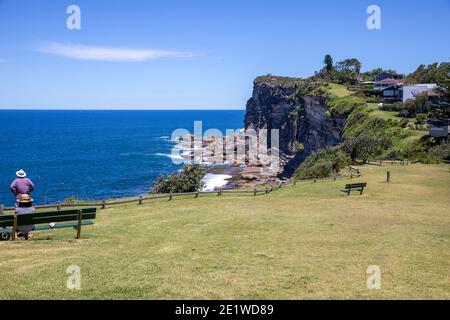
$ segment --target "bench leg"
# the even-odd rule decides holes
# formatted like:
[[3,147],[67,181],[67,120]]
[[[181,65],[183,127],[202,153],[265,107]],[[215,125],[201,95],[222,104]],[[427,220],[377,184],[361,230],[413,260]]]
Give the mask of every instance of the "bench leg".
[[78,210],[78,215],[77,213],[78,219],[77,230],[77,234],[76,239],[80,239],[81,233],[82,217],[82,210]]
[[348,189],[347,196],[350,196],[351,189]]
[[364,188],[362,187],[360,191],[360,195],[364,194],[363,193]]

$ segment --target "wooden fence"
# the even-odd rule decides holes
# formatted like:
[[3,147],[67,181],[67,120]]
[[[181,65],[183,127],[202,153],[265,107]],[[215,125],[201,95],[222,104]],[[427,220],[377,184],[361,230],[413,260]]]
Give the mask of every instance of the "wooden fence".
[[[323,181],[333,181],[345,179],[353,179],[361,176],[360,171],[352,166],[349,166],[350,174],[324,178],[308,179],[297,180],[293,179],[279,182],[281,183],[268,185],[263,188],[254,188],[253,190],[243,189],[220,189],[212,191],[203,191],[180,193],[163,194],[159,195],[140,196],[132,199],[90,202],[86,202],[75,204],[60,203],[44,205],[36,205],[35,209],[52,209],[61,210],[62,208],[75,207],[99,207],[104,210],[107,206],[122,205],[120,204],[136,203],[141,206],[146,201],[161,199],[167,199],[170,201],[176,197],[187,196],[193,196],[197,199],[200,195],[213,194],[218,196],[222,196],[226,194],[247,194],[255,196],[268,194],[272,192],[286,187],[292,185],[294,186],[300,183],[315,183]],[[15,210],[15,207],[4,207],[0,205],[0,215],[5,211],[11,211]]]

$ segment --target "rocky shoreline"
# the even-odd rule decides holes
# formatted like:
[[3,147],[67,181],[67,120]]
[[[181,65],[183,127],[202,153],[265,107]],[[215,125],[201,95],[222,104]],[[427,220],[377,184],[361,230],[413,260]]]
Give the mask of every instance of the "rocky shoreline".
[[[230,144],[231,141],[235,142],[241,136],[246,134],[243,129],[231,136],[217,137],[209,136],[203,137],[201,141],[195,141],[194,135],[186,135],[177,139],[177,144],[175,147],[185,163],[195,163],[200,165],[205,169],[206,173],[204,180],[205,184],[205,191],[212,191],[212,179],[216,182],[215,188],[231,189],[232,188],[251,188],[262,185],[273,184],[278,184],[281,180],[278,176],[279,170],[273,171],[264,170],[264,166],[261,163],[264,156],[258,155],[258,163],[250,165],[247,157],[238,157],[236,148],[234,144]],[[227,159],[227,153],[232,154],[231,159]],[[234,146],[233,149],[225,150],[230,145]],[[222,181],[226,182],[224,185]]]

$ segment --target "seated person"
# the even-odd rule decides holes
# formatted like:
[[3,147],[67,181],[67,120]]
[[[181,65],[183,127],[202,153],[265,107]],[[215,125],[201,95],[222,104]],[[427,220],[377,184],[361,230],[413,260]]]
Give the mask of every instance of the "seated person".
[[32,181],[28,178],[25,176],[27,176],[25,172],[26,171],[20,170],[16,172],[16,174],[17,178],[13,181],[10,187],[11,192],[12,192],[15,197],[16,198],[22,194],[30,194],[34,189],[34,185]]
[[[15,212],[17,215],[26,214],[31,214],[36,212],[35,208],[33,206],[33,199],[27,194],[22,194],[18,196],[16,205]],[[29,232],[34,229],[34,225],[25,225],[23,226],[17,226],[16,232],[18,237],[24,237],[27,241],[30,237]]]

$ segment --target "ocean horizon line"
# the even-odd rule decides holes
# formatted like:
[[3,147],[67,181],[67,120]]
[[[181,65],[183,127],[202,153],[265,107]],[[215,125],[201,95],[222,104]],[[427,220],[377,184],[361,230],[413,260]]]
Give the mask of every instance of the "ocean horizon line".
[[0,108],[0,111],[224,111],[228,110],[235,111],[244,111],[245,107],[230,106],[218,107],[200,107],[185,107],[175,106],[173,107],[85,107],[55,108],[51,107],[47,108],[43,107],[35,108],[19,108],[15,107],[7,108]]

